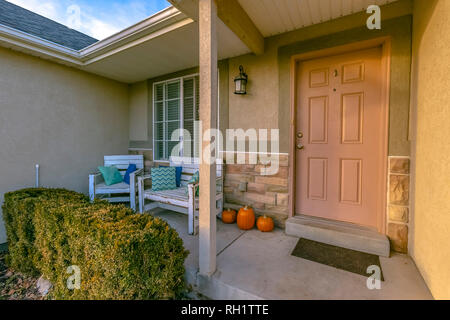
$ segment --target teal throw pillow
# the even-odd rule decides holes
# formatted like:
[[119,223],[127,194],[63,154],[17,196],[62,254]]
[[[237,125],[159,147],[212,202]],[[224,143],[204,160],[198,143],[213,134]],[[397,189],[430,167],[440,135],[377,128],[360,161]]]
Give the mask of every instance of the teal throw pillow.
[[117,167],[113,166],[99,166],[98,169],[101,173],[107,186],[123,182],[123,178],[119,171]]

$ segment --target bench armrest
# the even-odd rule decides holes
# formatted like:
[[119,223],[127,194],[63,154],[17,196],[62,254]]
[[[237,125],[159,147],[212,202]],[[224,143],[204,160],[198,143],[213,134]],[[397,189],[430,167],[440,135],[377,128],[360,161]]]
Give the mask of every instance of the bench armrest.
[[129,178],[130,192],[130,207],[134,210],[136,210],[136,187],[138,183],[139,182],[135,179],[138,178],[144,173],[144,169],[138,169],[130,174]]
[[191,196],[191,193],[195,199],[196,197],[197,199],[196,195],[197,190],[199,187],[199,182],[192,182],[187,184],[189,197]]
[[[188,187],[192,187],[191,186],[196,189],[197,188],[199,187],[199,182],[196,183],[192,182],[190,183],[188,183]],[[218,182],[222,182],[222,177],[218,177],[217,179],[216,177],[216,183]]]
[[139,175],[137,178],[139,184],[142,180],[142,182],[145,180],[149,180],[147,179],[151,180],[151,175]]
[[99,172],[94,172],[96,173],[89,174],[89,179],[90,183],[93,182],[94,184],[98,184],[102,182],[104,182],[103,175]]
[[144,169],[139,169],[135,171],[130,174],[130,185],[132,181],[133,182],[136,183],[139,181],[135,179],[138,178],[143,175],[144,171]]
[[193,208],[194,206],[193,200],[198,197],[196,197],[196,192],[199,186],[199,185],[198,181],[197,183],[192,182],[187,184],[188,190],[188,197],[190,202],[193,202],[190,204]]
[[[217,177],[216,180],[216,182],[220,182],[224,179],[221,177]],[[199,182],[196,183],[192,182],[190,183],[188,183],[188,185],[192,185],[190,184],[197,186],[199,186]]]
[[99,172],[95,172],[97,173],[90,174],[89,177],[89,197],[92,202],[93,200],[94,202],[95,196],[96,185],[104,181],[102,174]]
[[142,213],[144,212],[144,204],[145,200],[144,195],[144,183],[147,179],[151,180],[151,175],[146,175],[142,174],[137,177],[138,192],[139,206],[139,212]]

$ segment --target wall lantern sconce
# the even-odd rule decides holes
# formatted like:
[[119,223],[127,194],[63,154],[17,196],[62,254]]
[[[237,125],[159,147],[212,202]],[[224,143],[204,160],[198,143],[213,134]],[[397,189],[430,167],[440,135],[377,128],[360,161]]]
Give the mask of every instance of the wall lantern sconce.
[[239,76],[235,77],[234,81],[235,83],[235,94],[244,95],[247,93],[246,88],[248,80],[248,76],[244,71],[242,64],[241,66],[239,66],[240,73]]

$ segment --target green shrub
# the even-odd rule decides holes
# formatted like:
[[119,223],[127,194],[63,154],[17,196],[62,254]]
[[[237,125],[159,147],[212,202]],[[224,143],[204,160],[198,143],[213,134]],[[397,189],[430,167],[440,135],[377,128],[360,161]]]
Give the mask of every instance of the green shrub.
[[[10,246],[10,262],[12,267],[26,273],[42,274],[53,283],[52,297],[56,299],[168,299],[175,298],[184,288],[184,261],[187,255],[182,242],[177,233],[164,221],[149,215],[140,215],[121,205],[112,205],[100,200],[91,204],[85,196],[65,190],[30,189],[6,194],[3,208]],[[81,288],[73,290],[67,288],[68,273],[67,268],[73,265],[79,266],[81,273]],[[27,219],[17,217],[25,214]]]
[[60,199],[64,201],[75,203],[88,203],[88,198],[81,194],[75,192],[62,189],[46,189],[40,188],[38,189],[25,189],[5,194],[3,207],[3,217],[8,238],[8,249],[7,262],[10,267],[25,274],[38,275],[39,271],[34,267],[32,258],[36,252],[34,245],[35,237],[35,230],[33,220],[35,213],[35,204],[47,200],[53,200]]

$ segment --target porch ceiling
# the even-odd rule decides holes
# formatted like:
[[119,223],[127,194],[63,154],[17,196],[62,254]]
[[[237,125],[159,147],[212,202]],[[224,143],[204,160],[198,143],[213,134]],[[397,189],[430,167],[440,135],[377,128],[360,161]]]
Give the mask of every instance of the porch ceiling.
[[348,15],[366,10],[369,5],[384,5],[398,0],[238,0],[241,6],[247,13],[264,37],[267,37],[283,33],[311,25],[324,22]]
[[[199,39],[198,34],[198,0],[169,0],[173,3],[178,3],[186,16],[192,18],[191,22],[154,38],[130,47],[89,63],[82,67],[84,70],[123,82],[132,83],[193,67],[198,66]],[[324,22],[363,11],[371,4],[385,5],[399,0],[236,0],[251,20],[263,37],[268,37]],[[218,53],[219,59],[223,59],[238,56],[252,51],[240,38],[242,34],[236,35],[222,20],[218,18]]]
[[[189,68],[198,66],[199,60],[199,48],[198,23],[194,21],[172,31],[155,38],[109,56],[87,65],[83,67],[84,70],[123,82],[130,83],[136,82]],[[218,26],[218,53],[219,59],[223,59],[249,53],[250,51],[244,44],[223,22],[219,21]]]
[[[39,57],[82,69],[108,78],[127,83],[132,83],[197,66],[199,62],[198,11],[198,0],[169,0],[183,11],[170,7],[119,33],[79,51],[64,47],[26,33],[0,25],[0,46],[22,51]],[[220,0],[222,20],[218,18],[218,59],[230,58],[252,52],[261,54],[264,49],[264,38],[363,11],[371,4],[385,5],[399,0],[235,0],[231,3]]]
[[[126,83],[132,83],[193,67],[198,66],[199,62],[199,32],[198,22],[191,19],[174,7],[170,7],[120,32],[80,50],[71,49],[31,34],[0,24],[0,46],[15,50],[77,68],[115,80]],[[241,55],[251,52],[247,47],[222,21],[218,20],[217,30],[218,38],[218,59],[223,59]]]

